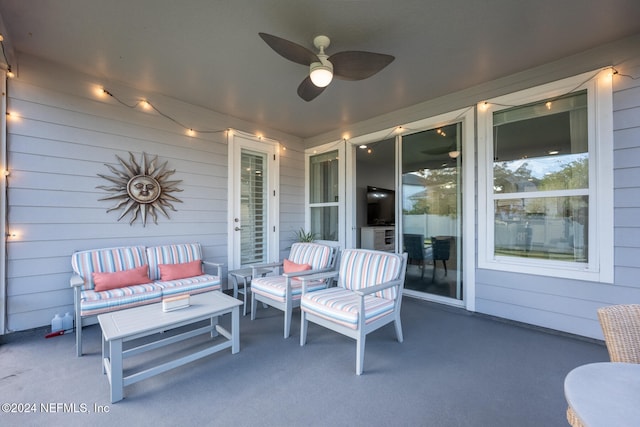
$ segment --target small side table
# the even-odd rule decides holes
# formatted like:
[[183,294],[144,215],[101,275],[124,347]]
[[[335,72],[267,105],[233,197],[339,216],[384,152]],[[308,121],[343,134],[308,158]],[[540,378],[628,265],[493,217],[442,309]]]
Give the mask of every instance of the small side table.
[[[233,284],[233,297],[237,298],[239,293],[244,294],[243,316],[246,316],[247,306],[247,302],[252,274],[253,271],[251,267],[228,271],[228,274],[231,276]],[[262,277],[271,272],[272,272],[272,269],[265,268],[257,269],[257,273]],[[241,282],[241,288],[239,284],[239,279]]]

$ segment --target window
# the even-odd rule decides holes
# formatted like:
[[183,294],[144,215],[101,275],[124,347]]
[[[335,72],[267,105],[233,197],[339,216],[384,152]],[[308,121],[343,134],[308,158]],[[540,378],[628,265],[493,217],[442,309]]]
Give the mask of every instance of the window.
[[610,77],[601,72],[594,72],[487,101],[478,105],[478,117],[480,152],[479,173],[480,267],[572,278],[610,282],[613,276],[612,259],[612,159],[611,88]]
[[339,240],[339,223],[338,219],[339,205],[339,173],[338,150],[310,156],[309,161],[309,197],[310,219],[310,231],[314,233],[319,240],[335,241]]

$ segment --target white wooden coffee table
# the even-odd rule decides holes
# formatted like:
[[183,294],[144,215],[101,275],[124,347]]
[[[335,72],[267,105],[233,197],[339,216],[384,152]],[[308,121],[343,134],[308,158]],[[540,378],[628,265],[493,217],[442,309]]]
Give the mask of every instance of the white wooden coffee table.
[[[239,351],[239,307],[243,302],[219,291],[214,291],[190,296],[190,307],[168,312],[162,311],[162,302],[100,315],[98,320],[102,330],[102,349],[103,371],[107,376],[110,383],[111,402],[114,403],[123,399],[124,387],[230,347],[233,355]],[[209,332],[212,338],[221,335],[225,338],[221,343],[219,339],[212,340],[210,346],[195,352],[149,368],[124,376],[123,359],[138,354],[200,335]],[[159,334],[208,319],[211,321],[205,326],[175,334]],[[144,337],[148,337],[158,333],[157,339],[127,349],[123,349],[123,343]],[[226,314],[231,314],[231,332],[218,324],[218,317]]]

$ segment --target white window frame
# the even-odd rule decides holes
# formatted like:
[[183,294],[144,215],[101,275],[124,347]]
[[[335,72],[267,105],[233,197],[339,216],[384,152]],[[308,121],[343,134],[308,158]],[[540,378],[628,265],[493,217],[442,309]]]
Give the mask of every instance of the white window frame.
[[[478,268],[608,283],[613,283],[613,159],[612,78],[611,70],[598,70],[491,99],[477,104],[478,125]],[[500,110],[555,97],[587,89],[588,115],[589,184],[589,253],[587,263],[576,263],[539,259],[512,257],[495,255],[494,246],[493,135],[493,113]]]
[[[321,207],[338,206],[338,218],[345,218],[345,202],[346,198],[345,189],[345,170],[344,163],[345,155],[344,140],[340,140],[309,149],[305,150],[305,230],[310,230],[311,224],[311,209],[315,207]],[[339,187],[338,196],[338,202],[310,203],[310,158],[314,156],[321,155],[332,151],[337,151],[339,160],[338,173],[338,183]],[[346,232],[345,221],[338,221],[338,239],[335,241],[318,241],[331,245],[338,245],[345,248],[345,236]]]

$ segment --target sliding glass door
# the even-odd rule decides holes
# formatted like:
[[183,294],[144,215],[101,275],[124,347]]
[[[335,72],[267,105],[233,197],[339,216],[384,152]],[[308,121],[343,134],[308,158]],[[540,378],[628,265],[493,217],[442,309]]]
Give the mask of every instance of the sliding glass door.
[[402,136],[401,145],[402,160],[401,165],[401,210],[402,214],[401,229],[398,234],[402,244],[401,249],[409,254],[405,287],[408,291],[417,291],[462,300],[463,296],[462,269],[463,265],[462,254],[462,123],[455,123]]

